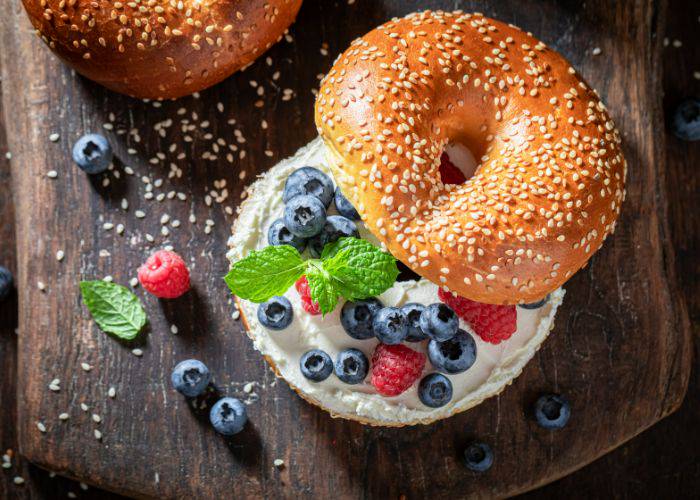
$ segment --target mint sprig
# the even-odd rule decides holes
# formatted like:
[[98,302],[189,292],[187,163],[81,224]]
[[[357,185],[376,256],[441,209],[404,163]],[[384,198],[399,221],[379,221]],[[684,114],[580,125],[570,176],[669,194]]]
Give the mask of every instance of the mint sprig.
[[325,246],[320,259],[303,260],[298,251],[293,247],[286,245],[267,247],[259,251],[254,251],[247,257],[233,264],[225,280],[231,291],[240,298],[256,302],[263,302],[276,295],[282,295],[303,275],[307,276],[312,300],[319,303],[321,311],[324,315],[332,311],[336,306],[340,295],[349,300],[354,300],[372,297],[382,293],[393,285],[399,272],[394,257],[366,241],[352,237],[346,237]]
[[101,280],[81,281],[79,285],[84,303],[99,327],[104,331],[125,340],[131,340],[135,338],[146,323],[146,314],[139,299],[127,288],[118,284]]

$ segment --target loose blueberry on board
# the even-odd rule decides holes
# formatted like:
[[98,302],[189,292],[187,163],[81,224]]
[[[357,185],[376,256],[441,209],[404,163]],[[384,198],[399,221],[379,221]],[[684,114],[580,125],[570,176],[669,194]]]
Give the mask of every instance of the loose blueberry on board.
[[329,355],[325,352],[319,349],[313,349],[303,354],[300,360],[300,369],[303,376],[313,382],[319,382],[328,378],[333,371],[333,363]]
[[550,294],[547,294],[544,298],[538,301],[531,303],[523,304],[519,304],[519,307],[524,308],[522,309],[533,310],[538,309],[542,307],[548,302],[550,298]]
[[73,161],[87,174],[98,174],[107,170],[113,159],[113,154],[111,146],[105,137],[99,134],[86,134],[77,140],[73,147],[72,152]]
[[700,140],[700,99],[694,98],[688,98],[683,101],[676,109],[672,120],[671,127],[673,133],[680,139],[688,141],[696,141]]
[[223,435],[230,436],[238,433],[243,429],[248,419],[246,406],[238,399],[230,397],[224,397],[215,403],[211,408],[209,417],[212,425],[217,432]]
[[443,303],[435,303],[427,306],[421,315],[419,322],[421,330],[430,338],[441,342],[448,340],[454,336],[457,332],[459,327],[459,318],[451,307]]
[[450,401],[452,397],[453,391],[452,383],[446,376],[439,373],[431,373],[423,378],[419,384],[418,391],[419,398],[423,404],[429,407],[434,408],[442,407]]
[[428,336],[424,333],[420,327],[420,318],[425,308],[424,304],[414,303],[408,303],[401,307],[402,312],[406,315],[408,323],[408,332],[405,340],[409,342],[419,342],[428,338]]
[[374,337],[373,324],[374,317],[379,310],[383,307],[382,303],[376,298],[370,298],[354,301],[348,301],[343,305],[340,315],[341,324],[348,335],[355,339],[362,340]]
[[287,203],[284,213],[284,223],[290,232],[296,236],[304,238],[308,238],[319,234],[324,228],[326,221],[326,212],[325,208],[320,200],[314,196],[308,195],[300,195],[293,198]]
[[268,230],[267,237],[268,235],[268,243],[273,246],[284,245],[290,245],[297,249],[301,254],[306,246],[306,239],[292,234],[286,226],[283,219],[279,218],[273,222]]
[[310,195],[319,199],[327,209],[333,198],[334,190],[332,181],[328,175],[313,167],[306,166],[294,171],[286,180],[283,193],[283,200],[286,204],[293,198],[300,195]]
[[408,332],[408,321],[406,316],[401,309],[394,307],[386,307],[379,310],[376,314],[373,320],[372,327],[375,335],[379,341],[385,344],[392,345],[400,344],[405,338]]
[[285,296],[274,296],[266,302],[260,304],[257,311],[258,320],[265,327],[274,330],[281,330],[289,326],[293,318],[293,311],[291,303]]
[[315,258],[319,258],[326,244],[334,242],[343,237],[359,237],[359,233],[356,224],[347,218],[339,215],[330,215],[327,219],[321,231],[315,236],[309,240],[308,245],[311,255]]
[[199,360],[189,359],[180,362],[175,367],[171,375],[171,381],[174,388],[183,395],[187,397],[196,397],[203,393],[211,379],[211,374],[207,366]]
[[6,299],[9,295],[13,286],[13,277],[11,272],[5,266],[0,266],[0,301]]
[[563,428],[567,423],[571,414],[571,408],[570,404],[566,398],[557,394],[546,394],[539,397],[535,404],[535,417],[538,424],[542,427],[548,429],[556,429]]
[[456,335],[446,341],[440,342],[432,339],[428,344],[428,353],[430,361],[437,370],[444,373],[451,374],[461,373],[469,369],[474,363],[476,359],[476,344],[472,336],[464,330],[459,329]]
[[359,349],[350,348],[342,351],[337,356],[334,367],[335,375],[343,382],[349,384],[356,384],[360,383],[366,378],[369,367],[369,363],[367,358]]
[[490,446],[484,443],[475,442],[469,445],[464,451],[463,458],[465,466],[470,470],[474,472],[485,472],[492,467],[494,458],[493,452]]
[[343,194],[339,187],[336,187],[334,198],[334,202],[337,210],[339,214],[351,220],[355,221],[360,220],[360,216],[355,208]]

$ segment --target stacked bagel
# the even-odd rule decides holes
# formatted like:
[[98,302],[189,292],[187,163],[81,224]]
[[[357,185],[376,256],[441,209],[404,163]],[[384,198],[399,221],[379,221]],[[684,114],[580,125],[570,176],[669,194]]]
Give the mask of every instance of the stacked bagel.
[[[625,193],[626,162],[621,151],[620,136],[600,99],[563,57],[529,34],[479,14],[425,11],[390,21],[353,42],[323,79],[316,103],[316,123],[320,138],[292,158],[278,164],[254,184],[234,226],[229,257],[233,262],[266,245],[266,225],[281,213],[281,192],[285,177],[307,164],[329,173],[361,217],[360,235],[377,243],[423,278],[409,283],[398,283],[379,297],[385,305],[400,307],[408,302],[431,301],[438,296],[517,309],[517,329],[502,341],[491,342],[461,320],[460,327],[476,338],[476,363],[466,371],[449,376],[454,398],[439,408],[421,406],[414,387],[395,397],[383,397],[368,383],[346,387],[335,380],[315,383],[301,377],[297,358],[305,349],[320,348],[332,355],[349,346],[367,352],[377,348],[377,339],[354,341],[342,333],[336,312],[324,318],[295,317],[288,332],[272,332],[257,320],[255,303],[240,299],[238,303],[249,334],[278,375],[283,376],[302,397],[335,415],[375,425],[402,425],[432,422],[467,409],[496,394],[514,380],[548,335],[563,295],[562,284],[586,263],[614,228]],[[476,171],[462,183],[446,183],[441,176],[441,156],[449,144],[465,145],[477,159]],[[284,295],[295,312],[301,309],[294,291]],[[415,353],[426,353],[425,344],[410,344]]]

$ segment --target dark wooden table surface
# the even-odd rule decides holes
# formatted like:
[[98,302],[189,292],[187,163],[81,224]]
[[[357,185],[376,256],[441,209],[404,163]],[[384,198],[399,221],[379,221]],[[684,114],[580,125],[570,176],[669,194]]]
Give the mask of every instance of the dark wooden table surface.
[[[694,430],[700,416],[699,387],[696,369],[692,374],[688,395],[680,410],[637,438],[578,472],[528,495],[557,498],[565,495],[577,497],[691,497],[700,489],[700,468],[697,458],[700,447],[700,434]],[[664,235],[673,242],[677,274],[684,292],[693,325],[697,325],[700,306],[698,283],[698,236],[697,198],[698,186],[696,166],[700,160],[699,144],[683,143],[666,133],[666,167],[665,182],[670,201],[669,222],[670,234]],[[697,38],[699,8],[696,2],[671,2],[665,32],[657,35],[669,37],[669,45],[664,51],[664,108],[669,110],[685,95],[700,95],[700,81],[692,74],[700,70],[700,56],[692,44]],[[0,448],[15,450],[17,441],[15,408],[16,400],[24,395],[14,376],[16,343],[14,331],[16,320],[16,303],[14,298],[0,307],[0,371],[0,405],[1,409]],[[0,497],[66,497],[71,492],[81,497],[105,498],[107,494],[92,488],[84,491],[79,485],[58,477],[50,478],[48,474],[18,458],[14,458],[12,467],[0,473]],[[7,162],[0,157],[0,263],[15,268],[12,221],[13,211],[8,193],[9,171]],[[0,126],[0,153],[6,152],[3,130]],[[16,486],[13,482],[14,477],[23,477],[25,484]],[[686,43],[679,48],[674,40]],[[662,123],[657,123],[660,129],[666,126]],[[5,116],[12,115],[5,109]]]

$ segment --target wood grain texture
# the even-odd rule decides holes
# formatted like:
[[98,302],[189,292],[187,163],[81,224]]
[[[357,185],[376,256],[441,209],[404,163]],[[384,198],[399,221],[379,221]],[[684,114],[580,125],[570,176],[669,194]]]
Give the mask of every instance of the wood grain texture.
[[[660,41],[655,35],[665,12],[664,3],[590,2],[494,2],[492,8],[481,2],[357,2],[356,6],[307,0],[292,31],[295,41],[273,48],[271,68],[263,61],[196,98],[165,103],[160,108],[109,93],[69,73],[31,35],[19,7],[5,0],[2,31],[3,100],[10,145],[16,202],[20,295],[20,440],[23,452],[40,465],[126,494],[170,497],[188,495],[307,496],[332,492],[341,497],[507,495],[556,479],[603,454],[677,408],[684,394],[690,363],[688,322],[674,275],[674,256],[668,236],[662,129],[654,126],[661,118],[659,81]],[[553,336],[511,388],[474,410],[430,427],[393,430],[372,429],[333,419],[297,399],[282,382],[276,383],[230,316],[232,310],[221,277],[227,268],[223,253],[231,218],[218,203],[208,208],[202,198],[223,177],[231,194],[225,205],[234,206],[242,189],[237,173],[245,169],[249,179],[313,138],[312,106],[316,77],[351,40],[389,17],[418,9],[417,5],[471,8],[516,23],[562,51],[600,91],[624,134],[630,170],[628,197],[618,231],[586,269],[573,278]],[[169,242],[192,261],[195,294],[168,304],[145,298],[152,326],[142,342],[143,358],[96,330],[78,301],[77,280],[108,275],[125,284],[151,249]],[[168,373],[177,360],[194,355],[212,366],[221,392],[245,396],[241,383],[258,380],[260,400],[250,406],[252,426],[232,442],[221,441],[168,386]],[[139,127],[141,139],[109,132],[120,159],[139,174],[112,179],[109,188],[88,180],[71,165],[67,151],[75,138],[109,120],[113,112],[117,130]],[[575,414],[568,429],[555,433],[541,431],[525,414],[538,392],[559,390],[573,399]],[[459,467],[457,452],[473,436],[493,443],[499,458],[490,473],[476,478]],[[246,136],[246,157],[233,163],[201,159],[211,147],[206,130],[234,145],[236,127]],[[187,192],[187,200],[146,201],[140,175],[166,179],[154,192]],[[182,107],[191,122],[211,121],[210,127],[182,134],[177,111]],[[167,238],[158,235],[164,211],[184,223]],[[182,150],[183,178],[167,180],[169,162]],[[103,229],[103,222],[126,225],[124,237]],[[153,125],[171,117],[175,121],[162,138]],[[52,393],[45,388],[53,378],[61,379],[61,392]],[[262,98],[248,81],[266,82]],[[283,88],[295,89],[296,99],[281,99]],[[203,233],[207,217],[216,222],[210,235]],[[166,160],[150,164],[157,150],[165,152]],[[104,418],[99,426],[89,420],[93,410]],[[68,424],[57,421],[61,411],[72,413]],[[115,401],[105,397],[109,386],[118,388]],[[52,257],[59,248],[67,254],[61,264]],[[271,466],[276,457],[288,464],[280,471]],[[97,426],[105,433],[101,442],[91,436]],[[47,424],[46,435],[36,430],[37,419]],[[36,289],[37,279],[49,285],[45,294]],[[60,173],[54,181],[44,175],[53,167]],[[61,134],[58,144],[47,141],[52,131]],[[589,56],[594,46],[602,48],[602,58]],[[130,201],[127,212],[118,208],[124,196]],[[320,55],[321,42],[328,43],[329,56]],[[95,366],[89,373],[80,369],[82,361]],[[152,246],[144,238],[148,231],[157,237]],[[198,224],[187,223],[189,213],[196,213]],[[180,328],[177,337],[168,332],[172,323]],[[79,409],[80,401],[90,405],[88,414]],[[139,208],[147,213],[143,220],[134,216]],[[216,111],[216,102],[225,103],[224,113]],[[271,80],[278,69],[283,77]]]

